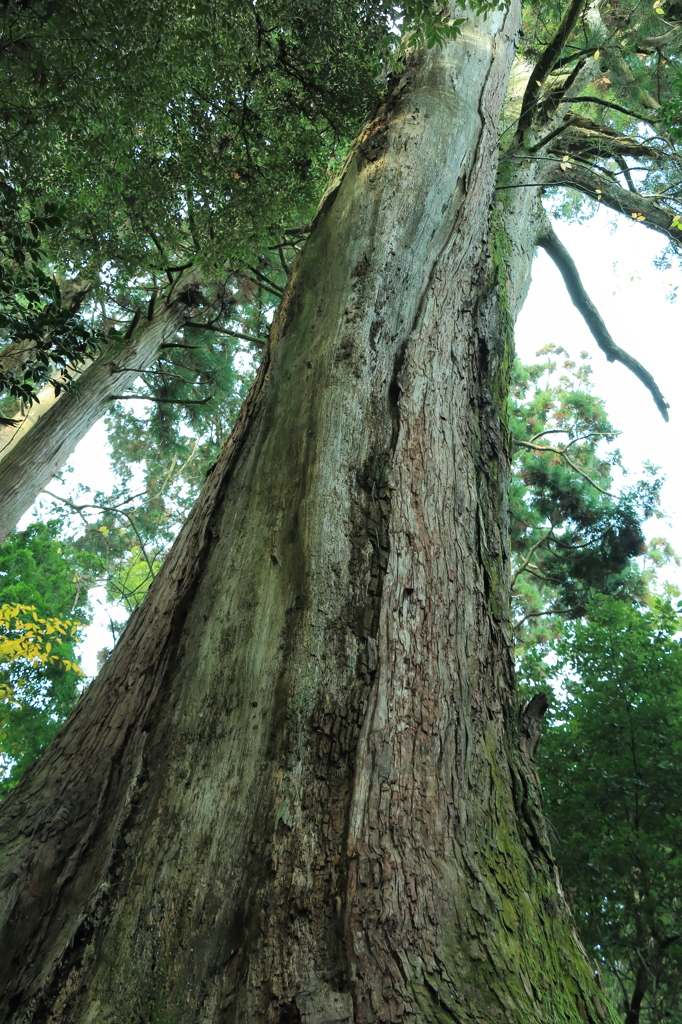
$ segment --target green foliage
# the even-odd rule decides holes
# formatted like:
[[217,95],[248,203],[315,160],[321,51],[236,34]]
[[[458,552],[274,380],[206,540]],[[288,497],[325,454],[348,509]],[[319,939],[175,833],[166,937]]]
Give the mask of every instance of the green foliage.
[[108,260],[107,274],[163,273],[168,265],[200,256],[206,266],[247,266],[291,224],[297,210],[309,212],[318,195],[329,159],[346,135],[351,135],[379,95],[381,61],[390,43],[388,25],[394,9],[381,3],[288,4],[270,0],[255,5],[234,0],[205,3],[154,0],[144,5],[103,1],[85,4],[72,0],[58,5],[39,1],[7,5],[1,55],[7,84],[0,98],[6,153],[16,183],[32,198],[59,197],[65,208],[64,229],[54,241],[55,254],[97,273]]
[[[512,547],[514,559],[513,605],[522,675],[535,678],[542,675],[546,645],[561,628],[561,618],[583,616],[591,590],[644,604],[650,596],[650,576],[634,560],[647,551],[642,530],[645,520],[657,515],[661,481],[652,467],[645,467],[645,478],[614,493],[613,469],[623,470],[618,450],[610,450],[617,435],[607,417],[603,401],[591,393],[590,368],[584,352],[580,365],[567,359],[563,348],[548,344],[539,354],[547,359],[532,366],[515,365],[508,417],[516,450],[510,498]],[[674,555],[656,547],[658,562]]]
[[[54,622],[87,624],[91,617],[88,608],[88,587],[93,584],[95,561],[91,555],[76,550],[72,543],[58,538],[58,523],[33,523],[26,531],[12,535],[0,548],[0,607],[31,607],[31,613],[3,619],[2,633],[3,647],[0,651],[0,687],[2,691],[0,730],[0,794],[15,785],[25,770],[55,734],[78,698],[82,674],[75,651],[79,633],[71,628],[61,631]],[[24,651],[9,650],[12,640],[24,644]]]
[[658,602],[643,611],[609,597],[592,598],[584,621],[569,623],[553,647],[556,660],[552,674],[565,695],[556,698],[540,749],[540,768],[547,814],[556,835],[554,847],[582,938],[602,966],[610,993],[624,1012],[642,998],[641,1024],[682,1020],[682,812],[679,804],[682,781],[682,619],[669,603]]
[[56,280],[45,268],[47,257],[40,238],[47,230],[61,226],[61,210],[55,203],[45,203],[42,214],[38,215],[22,208],[17,192],[6,180],[0,180],[0,342],[7,346],[0,356],[0,389],[28,406],[36,399],[36,392],[47,382],[52,383],[57,394],[68,385],[71,378],[69,368],[95,353],[103,338],[100,332],[92,330],[77,313],[63,306],[59,287]]

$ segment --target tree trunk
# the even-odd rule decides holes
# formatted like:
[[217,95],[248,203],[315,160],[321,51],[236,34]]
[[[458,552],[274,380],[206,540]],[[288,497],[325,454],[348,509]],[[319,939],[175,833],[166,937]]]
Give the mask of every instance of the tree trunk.
[[0,543],[6,539],[22,516],[65,463],[91,428],[107,411],[115,395],[127,391],[142,371],[153,362],[162,344],[189,320],[187,288],[197,281],[196,272],[190,272],[174,287],[169,302],[159,305],[151,321],[144,318],[131,337],[109,345],[96,360],[87,364],[76,377],[74,387],[57,397],[50,385],[41,391],[39,404],[33,406],[20,425],[0,430]]
[[638,1024],[640,1018],[641,1006],[647,991],[648,983],[648,971],[646,965],[640,964],[636,972],[635,983],[625,1017],[625,1024]]
[[613,1020],[573,931],[545,834],[533,764],[524,752],[510,650],[506,501],[509,455],[505,413],[514,317],[526,291],[537,223],[537,191],[511,189],[494,209],[498,125],[518,24],[518,9],[470,22],[456,42],[413,58],[360,138],[339,187],[326,198],[286,288],[263,364],[231,437],[141,609],[134,613],[117,648],[55,741],[0,807],[5,844],[1,1021],[83,1024],[171,1021],[175,1024],[353,1024],[454,1021],[463,1024],[572,1024]]

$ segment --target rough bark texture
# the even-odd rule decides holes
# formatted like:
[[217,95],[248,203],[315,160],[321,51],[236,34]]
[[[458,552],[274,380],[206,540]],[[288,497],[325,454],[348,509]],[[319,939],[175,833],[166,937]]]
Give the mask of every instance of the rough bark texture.
[[77,375],[73,388],[57,397],[50,386],[42,390],[39,404],[34,405],[20,425],[0,430],[0,543],[8,537],[22,516],[65,463],[91,428],[109,409],[113,396],[127,391],[143,369],[153,361],[162,343],[170,338],[189,318],[187,290],[197,277],[190,273],[177,283],[167,303],[160,304],[152,320],[142,319],[132,337],[113,344]]
[[413,59],[361,136],[339,187],[327,197],[289,282],[255,386],[181,536],[111,658],[47,753],[0,808],[3,839],[2,1022],[232,1024],[457,1022],[461,1024],[597,1024],[610,1015],[574,934],[545,835],[531,759],[532,736],[515,698],[509,636],[506,495],[509,455],[504,416],[514,317],[525,294],[537,225],[537,194],[532,189],[511,191],[494,207],[498,118],[512,61],[516,8],[469,24],[456,43]]

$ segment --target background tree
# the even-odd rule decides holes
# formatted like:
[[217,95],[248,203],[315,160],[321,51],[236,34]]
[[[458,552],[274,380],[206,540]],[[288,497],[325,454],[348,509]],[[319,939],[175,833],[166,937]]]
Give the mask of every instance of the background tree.
[[564,350],[550,343],[539,354],[545,358],[532,366],[515,365],[509,404],[510,425],[515,452],[510,497],[511,544],[514,558],[512,597],[517,654],[522,677],[538,679],[543,672],[549,642],[563,631],[562,620],[582,617],[592,590],[641,606],[652,599],[652,562],[660,567],[676,557],[660,538],[651,542],[651,559],[643,532],[647,521],[660,516],[659,495],[663,480],[652,465],[642,467],[642,479],[631,485],[617,445],[619,433],[607,418],[603,400],[594,394],[591,384],[591,368],[585,351],[579,364],[567,358]]
[[[51,237],[50,255],[56,270],[89,283],[85,308],[108,328],[119,327],[121,339],[79,377],[79,401],[47,402],[47,395],[16,432],[1,437],[0,540],[6,536],[94,422],[135,380],[122,367],[142,370],[190,319],[236,331],[234,293],[244,284],[281,296],[281,285],[273,282],[295,250],[332,164],[381,90],[377,77],[389,48],[389,8],[381,3],[335,5],[333,12],[309,3],[304,14],[278,2],[261,5],[172,3],[129,9],[113,3],[50,5],[40,1],[6,6],[0,41],[0,57],[5,75],[0,110],[6,158],[14,187],[28,203],[58,202],[65,215],[61,230]],[[180,270],[194,267],[190,283]],[[172,302],[175,315],[163,317]]]
[[637,609],[613,598],[593,598],[585,620],[569,623],[554,647],[553,677],[560,688],[541,747],[540,766],[546,809],[555,834],[554,848],[582,938],[600,965],[609,991],[628,1024],[656,1024],[682,1019],[682,906],[680,902],[682,825],[678,796],[682,785],[682,647],[679,611],[660,601],[651,609]]
[[79,551],[67,540],[57,538],[58,522],[48,523],[37,523],[15,535],[0,548],[0,685],[2,692],[0,739],[0,793],[7,792],[55,735],[79,697],[82,674],[75,648],[81,637],[81,630],[91,619],[87,591],[94,581],[94,558],[90,555]]

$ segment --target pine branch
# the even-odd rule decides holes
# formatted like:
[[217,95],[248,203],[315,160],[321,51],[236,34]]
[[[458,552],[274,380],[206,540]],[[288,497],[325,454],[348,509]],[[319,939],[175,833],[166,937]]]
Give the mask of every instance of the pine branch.
[[608,361],[618,361],[631,370],[650,392],[664,420],[668,421],[668,406],[652,375],[633,357],[627,353],[615,343],[600,315],[584,288],[574,261],[555,233],[548,220],[544,230],[538,241],[555,263],[561,274],[573,303],[581,314],[597,343],[605,354]]
[[511,587],[513,588],[519,575],[530,565],[532,558],[536,551],[549,537],[553,531],[553,527],[551,526],[531,548],[527,556],[513,575],[511,582]]
[[601,487],[584,471],[572,461],[567,454],[567,448],[562,449],[549,446],[537,445],[515,438],[514,437],[513,443],[519,446],[535,452],[556,454],[564,458],[570,467],[587,481],[598,491],[606,496],[613,497],[611,493]]

